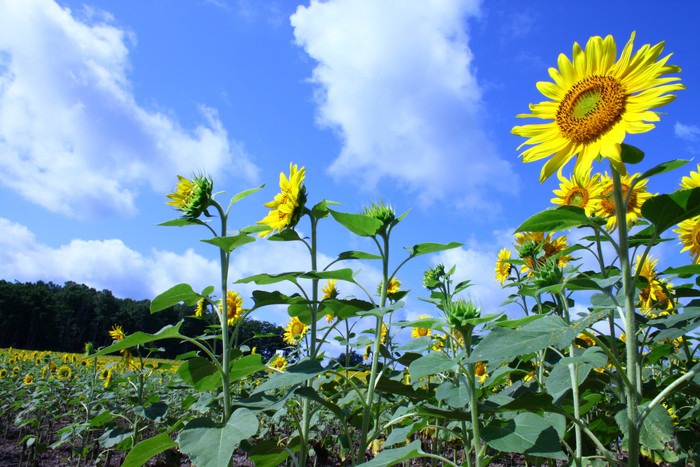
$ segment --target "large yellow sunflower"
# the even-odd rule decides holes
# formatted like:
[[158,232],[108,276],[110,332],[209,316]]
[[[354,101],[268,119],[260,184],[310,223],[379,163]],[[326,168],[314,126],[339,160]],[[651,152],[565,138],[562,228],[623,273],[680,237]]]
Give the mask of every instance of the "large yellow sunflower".
[[298,317],[291,317],[285,330],[283,340],[287,343],[291,345],[297,345],[303,338],[307,331],[308,326],[303,323]]
[[586,215],[591,216],[595,205],[602,191],[602,185],[600,182],[600,174],[591,175],[591,170],[590,168],[583,173],[574,174],[568,179],[564,177],[560,170],[557,175],[560,181],[559,189],[552,191],[557,196],[551,199],[551,203],[564,206],[576,206],[584,209]]
[[509,248],[504,248],[500,250],[497,258],[495,270],[495,276],[502,286],[510,275],[511,264],[507,261],[511,259],[511,252]]
[[298,169],[298,165],[290,163],[290,175],[288,179],[284,173],[280,173],[280,182],[279,180],[280,191],[273,200],[263,205],[271,210],[266,217],[256,223],[265,226],[269,229],[259,232],[258,236],[268,236],[277,230],[279,232],[286,228],[295,226],[300,216],[300,212],[306,200],[305,188],[303,186],[305,175],[305,168]]
[[550,121],[546,123],[514,126],[512,134],[528,138],[518,149],[528,145],[521,155],[525,163],[551,157],[542,168],[540,179],[541,183],[577,155],[574,171],[583,175],[599,155],[610,160],[615,170],[622,174],[627,173],[621,157],[621,144],[627,134],[644,133],[654,128],[653,122],[660,120],[658,113],[652,110],[667,104],[676,97],[670,92],[685,89],[679,78],[664,75],[680,72],[680,67],[666,64],[671,55],[660,58],[664,45],[663,41],[653,46],[646,44],[632,55],[634,31],[616,62],[616,43],[612,36],[604,38],[597,36],[589,38],[584,51],[578,43],[574,43],[571,61],[565,54],[558,55],[558,68],[549,68],[549,74],[554,82],[537,82],[537,89],[550,100],[530,105],[531,114],[518,114],[518,118],[536,118]]
[[[629,227],[635,224],[641,216],[641,206],[649,199],[654,196],[646,190],[647,179],[643,179],[638,182],[630,192],[630,187],[634,178],[640,175],[639,173],[632,175],[625,175],[621,176],[621,185],[623,198],[628,198],[626,219]],[[607,218],[607,222],[606,227],[608,231],[614,231],[617,226],[617,222],[613,190],[613,181],[606,171],[601,180],[602,190],[599,202],[595,205],[594,214],[603,218]]]
[[696,188],[700,187],[700,164],[698,164],[696,171],[691,171],[688,176],[684,176],[681,181],[681,188],[685,189],[689,189]]
[[693,262],[700,265],[700,216],[698,216],[685,220],[678,224],[678,228],[673,231],[678,234],[681,242],[684,246],[681,252],[689,251]]
[[[235,325],[242,317],[246,310],[243,309],[243,299],[238,293],[234,291],[228,290],[227,293],[226,306],[227,304],[227,324],[231,326]],[[221,301],[219,303],[219,311],[222,312],[223,310],[223,305]]]

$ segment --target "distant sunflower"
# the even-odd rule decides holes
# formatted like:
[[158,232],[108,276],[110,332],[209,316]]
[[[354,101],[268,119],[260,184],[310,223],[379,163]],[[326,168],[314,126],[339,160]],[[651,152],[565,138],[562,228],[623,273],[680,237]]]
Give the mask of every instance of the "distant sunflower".
[[116,341],[120,341],[124,339],[125,335],[123,330],[121,326],[115,324],[112,329],[108,332],[111,338]]
[[197,303],[195,309],[195,317],[201,317],[204,315],[206,302],[204,298],[200,298]]
[[511,264],[507,261],[511,259],[511,252],[509,248],[504,248],[500,250],[497,258],[495,270],[495,276],[502,286],[503,286],[510,275]]
[[306,191],[303,185],[305,177],[305,168],[298,169],[298,165],[290,163],[290,174],[288,179],[284,173],[280,173],[280,179],[279,181],[280,191],[273,200],[263,205],[270,209],[268,215],[256,224],[266,226],[268,228],[257,235],[259,236],[268,236],[276,231],[280,232],[288,227],[294,227],[301,216],[304,205],[306,201]]
[[556,197],[551,199],[552,203],[563,206],[575,206],[584,209],[586,215],[591,216],[596,202],[600,196],[603,187],[600,182],[600,174],[591,175],[591,169],[582,174],[578,174],[574,173],[569,179],[565,178],[559,170],[557,175],[560,181],[559,189],[553,191]]
[[[233,326],[242,318],[245,311],[242,306],[243,304],[243,300],[241,296],[236,292],[228,289],[226,303],[227,307],[227,322],[229,326]],[[219,303],[219,311],[223,313],[223,305],[221,301]]]
[[483,384],[486,379],[489,375],[486,371],[486,366],[484,362],[480,361],[475,364],[475,374],[476,378],[479,382]]
[[[642,179],[635,184],[630,192],[630,188],[634,179],[641,174],[637,173],[632,175],[625,175],[621,176],[621,186],[623,199],[628,199],[626,218],[629,227],[637,223],[638,219],[642,217],[641,210],[641,206],[649,199],[654,196],[646,190],[647,179]],[[606,228],[609,231],[614,231],[617,226],[617,220],[615,208],[613,181],[606,171],[601,181],[602,189],[599,202],[595,206],[594,214],[599,217],[607,219]]]
[[24,385],[29,385],[33,384],[34,380],[34,378],[32,374],[28,374],[24,377],[23,382]]
[[337,279],[329,279],[321,291],[323,293],[322,300],[334,299],[338,297],[339,292],[335,286]]
[[70,379],[72,375],[72,371],[70,367],[66,365],[61,365],[63,366],[59,367],[56,373],[56,376],[59,380],[66,381]]
[[537,89],[550,100],[530,105],[530,114],[518,114],[517,118],[536,118],[549,121],[547,123],[516,126],[511,130],[514,134],[528,139],[518,147],[531,146],[521,153],[524,163],[551,157],[541,169],[540,183],[576,156],[574,172],[584,175],[598,156],[608,159],[618,173],[625,174],[626,170],[621,157],[621,145],[626,135],[647,132],[654,128],[653,122],[660,120],[658,113],[652,110],[667,104],[676,97],[672,93],[685,88],[678,77],[669,77],[664,75],[680,72],[680,67],[666,64],[671,55],[659,59],[664,47],[664,42],[651,46],[647,44],[632,55],[634,31],[618,59],[615,39],[610,35],[604,39],[598,36],[591,37],[583,50],[578,43],[574,43],[571,61],[565,54],[558,55],[558,68],[548,68],[553,82],[537,82]]
[[287,343],[291,345],[295,345],[299,344],[304,337],[307,331],[308,326],[301,321],[298,317],[291,317],[285,329],[283,340]]
[[[418,338],[427,336],[431,336],[432,333],[430,327],[413,327],[411,334],[412,338]],[[421,320],[432,317],[430,315],[424,314],[417,319]]]
[[636,258],[635,267],[635,274],[639,273],[639,277],[644,277],[647,282],[651,282],[657,275],[656,271],[656,267],[658,263],[658,259],[654,258],[650,255],[646,255],[645,261],[640,263],[642,257],[638,255]]
[[285,371],[288,363],[287,359],[281,355],[277,354],[272,357],[268,363],[268,366],[273,369],[280,371]]
[[678,234],[681,242],[684,246],[680,252],[689,251],[693,263],[700,264],[700,216],[697,216],[678,223],[678,228],[673,230],[674,232]]

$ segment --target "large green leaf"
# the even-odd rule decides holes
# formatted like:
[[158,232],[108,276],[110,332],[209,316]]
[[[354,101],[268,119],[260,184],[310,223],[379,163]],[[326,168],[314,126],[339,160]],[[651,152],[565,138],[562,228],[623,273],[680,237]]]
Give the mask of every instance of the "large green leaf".
[[578,331],[573,327],[568,325],[558,316],[546,316],[516,329],[497,327],[493,328],[476,347],[469,358],[471,362],[486,361],[497,363],[507,361],[519,356],[539,351],[551,346],[563,349],[572,343]]
[[198,418],[189,422],[180,433],[178,439],[180,450],[189,456],[193,463],[202,467],[228,467],[232,454],[242,441],[254,436],[258,432],[259,422],[253,412],[243,408],[238,408],[231,416],[225,426],[219,427],[207,418]]
[[376,235],[379,230],[383,225],[381,221],[372,217],[362,214],[343,213],[329,209],[329,211],[335,220],[352,232],[360,236],[369,237]]
[[249,243],[255,242],[255,238],[249,236],[245,233],[241,233],[234,236],[219,237],[215,237],[211,239],[200,240],[205,243],[211,244],[218,247],[222,250],[229,253],[239,247]]
[[354,274],[352,269],[348,268],[341,269],[326,271],[310,271],[305,273],[299,277],[306,279],[314,279],[325,280],[330,279],[341,280],[345,281],[354,282]]
[[689,160],[677,159],[679,160],[675,160],[664,162],[644,172],[640,177],[642,179],[646,179],[652,176],[668,172],[676,169],[685,165],[691,161]]
[[237,381],[257,372],[265,369],[265,365],[263,364],[261,355],[257,354],[250,354],[238,359],[233,362],[229,375],[230,382]]
[[670,194],[664,194],[653,197],[649,199],[642,205],[641,209],[643,217],[650,221],[656,227],[658,235],[659,234],[679,223],[694,216],[700,215],[700,188],[694,188],[694,189],[678,191]]
[[345,319],[356,316],[359,312],[371,310],[375,307],[372,303],[358,299],[347,299],[343,300],[327,300],[323,301],[323,305],[325,313],[332,314],[340,319]]
[[255,290],[252,294],[255,305],[251,310],[270,305],[289,305],[303,303],[307,301],[304,298],[298,295],[287,296],[278,291],[273,291],[271,292],[259,290]]
[[455,242],[451,242],[447,244],[431,243],[425,243],[417,244],[411,247],[405,247],[411,257],[415,257],[420,255],[442,251],[443,251],[460,247],[464,244]]
[[459,384],[456,384],[451,381],[445,381],[436,389],[435,396],[438,401],[441,401],[452,407],[461,408],[465,407],[469,401],[469,392],[466,380],[463,375],[460,375]]
[[254,393],[262,392],[283,387],[290,387],[304,382],[325,371],[326,371],[318,361],[308,359],[287,368],[284,372],[275,374],[257,388]]
[[201,295],[195,292],[189,284],[182,283],[172,287],[159,295],[152,300],[150,306],[150,312],[153,313],[163,310],[182,302],[189,306],[194,305],[201,297]]
[[287,273],[275,274],[271,274],[263,273],[250,276],[237,280],[236,283],[248,283],[252,282],[258,285],[265,285],[288,281],[296,283],[298,278],[304,274],[303,272],[285,272]]
[[184,218],[179,218],[171,220],[158,224],[158,226],[170,226],[181,227],[189,225],[205,225],[205,223],[198,219]]
[[167,433],[160,433],[160,434],[148,439],[142,441],[135,445],[127,455],[122,463],[122,467],[138,467],[142,466],[152,458],[157,455],[167,450],[177,446],[177,443],[171,439]]
[[290,452],[285,447],[280,445],[274,440],[266,440],[268,441],[257,442],[253,445],[252,449],[249,453],[250,458],[254,463],[256,467],[277,467],[283,464],[286,459],[290,456]]
[[256,192],[261,190],[265,186],[264,184],[250,189],[248,189],[238,193],[231,198],[229,205],[229,209],[235,203]]
[[[673,424],[673,420],[665,408],[659,404],[654,407],[643,421],[640,431],[640,443],[650,449],[655,450],[664,449],[665,445],[672,442],[674,433]],[[629,420],[626,408],[615,415],[615,419],[623,434],[626,437],[629,431]],[[646,407],[640,406],[640,411]]]
[[553,424],[542,416],[533,413],[525,412],[517,415],[514,419],[505,421],[497,419],[481,430],[482,439],[491,447],[501,452],[516,452],[541,457],[556,459],[566,459],[567,457],[561,448],[559,433]]
[[560,231],[591,224],[590,220],[585,214],[583,209],[573,206],[562,206],[557,208],[549,209],[540,212],[534,215],[529,218],[514,231],[517,232],[547,232]]
[[409,371],[412,381],[418,381],[420,378],[455,369],[458,365],[458,361],[454,360],[442,352],[432,352],[413,361],[409,367]]
[[183,323],[183,320],[174,325],[167,325],[155,334],[150,334],[141,332],[137,332],[126,337],[122,340],[117,342],[112,345],[98,351],[95,355],[106,355],[117,351],[160,340],[172,338],[181,338],[185,337],[178,332]]
[[351,250],[352,251],[348,251],[342,252],[338,255],[337,261],[344,260],[380,260],[381,256],[364,252]]
[[222,383],[220,374],[216,366],[208,359],[200,357],[195,357],[182,363],[178,369],[178,375],[185,381],[190,384],[198,391],[212,391],[220,387]]
[[408,445],[400,448],[382,450],[374,459],[361,464],[357,467],[389,467],[404,461],[419,457],[423,457],[427,454],[421,449],[421,440],[416,440]]
[[621,157],[622,161],[626,164],[636,164],[642,161],[645,155],[643,151],[636,147],[622,142],[621,147]]

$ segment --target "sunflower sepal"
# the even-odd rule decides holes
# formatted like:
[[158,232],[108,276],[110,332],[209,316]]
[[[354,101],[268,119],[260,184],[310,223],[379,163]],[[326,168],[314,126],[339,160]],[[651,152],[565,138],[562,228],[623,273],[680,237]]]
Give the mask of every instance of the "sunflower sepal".
[[640,149],[632,145],[625,143],[621,143],[621,149],[620,156],[623,163],[633,165],[639,163],[644,159],[645,153]]

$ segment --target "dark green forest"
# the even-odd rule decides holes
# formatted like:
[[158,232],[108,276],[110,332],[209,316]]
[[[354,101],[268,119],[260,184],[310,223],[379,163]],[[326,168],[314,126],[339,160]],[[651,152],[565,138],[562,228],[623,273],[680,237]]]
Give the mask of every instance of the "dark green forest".
[[[181,332],[186,335],[200,335],[210,323],[206,320],[193,318],[193,307],[178,305],[154,314],[150,314],[150,300],[119,299],[108,290],[98,291],[83,284],[70,282],[60,285],[49,282],[23,283],[0,280],[0,348],[12,347],[21,349],[72,352],[82,352],[86,343],[90,342],[97,348],[113,343],[107,332],[115,325],[120,325],[127,334],[139,331],[154,333],[166,326],[184,320]],[[239,332],[239,342],[246,342],[251,347],[256,346],[259,353],[268,358],[285,346],[282,340],[283,329],[272,323],[246,319]],[[158,343],[163,350],[156,356],[168,358],[193,350],[188,344],[174,340],[169,340]],[[275,334],[271,337],[254,337],[254,335]]]

